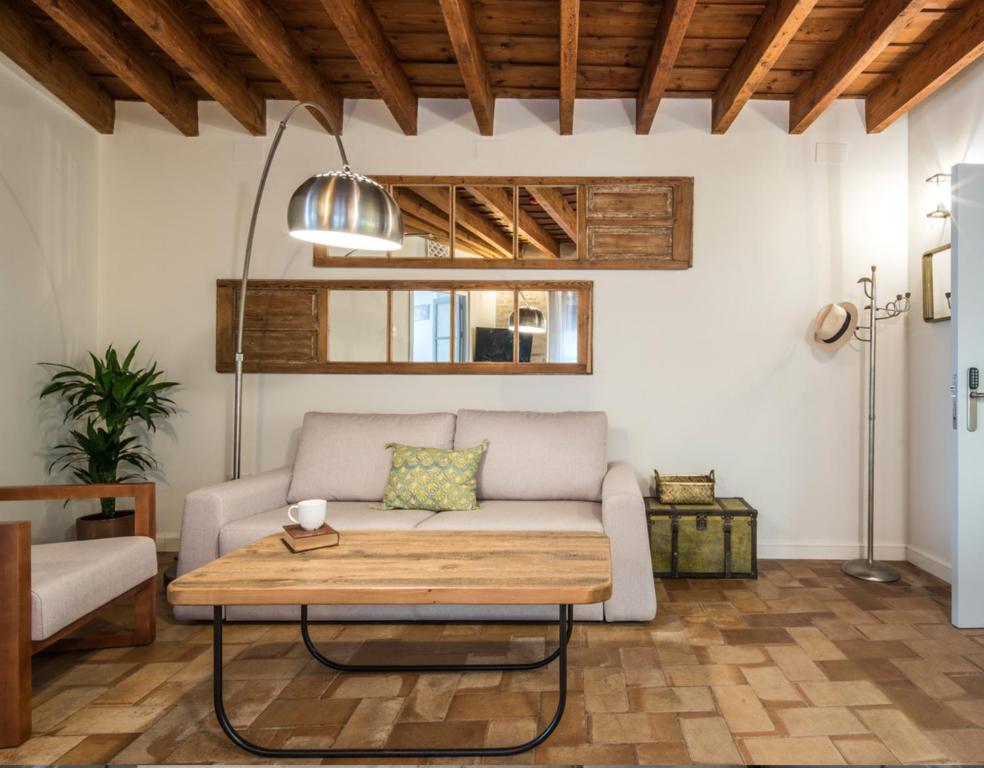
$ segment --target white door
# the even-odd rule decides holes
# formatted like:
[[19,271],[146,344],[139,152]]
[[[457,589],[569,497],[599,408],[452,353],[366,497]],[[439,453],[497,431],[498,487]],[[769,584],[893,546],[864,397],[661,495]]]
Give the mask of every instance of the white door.
[[[984,627],[984,164],[962,164],[953,167],[951,183],[952,239],[953,353],[957,414],[955,437],[954,487],[952,519],[952,576],[953,594],[952,621],[958,628]],[[980,371],[979,383],[980,401],[972,398],[970,371],[975,368]],[[972,431],[974,409],[979,409],[976,431]]]

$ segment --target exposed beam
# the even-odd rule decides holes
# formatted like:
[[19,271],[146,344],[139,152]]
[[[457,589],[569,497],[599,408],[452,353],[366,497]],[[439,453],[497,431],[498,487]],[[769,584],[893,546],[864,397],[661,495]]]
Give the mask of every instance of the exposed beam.
[[726,132],[746,103],[750,100],[816,4],[818,0],[769,0],[737,57],[723,79],[713,99],[712,120],[712,133],[719,134]]
[[[519,232],[523,235],[536,247],[549,257],[559,258],[560,248],[556,239],[540,225],[528,211],[520,208],[519,213]],[[513,201],[511,195],[502,187],[470,186],[465,189],[483,204],[494,210],[511,222],[514,216]]]
[[910,60],[873,91],[866,99],[866,121],[868,133],[881,132],[896,119],[928,97],[957,74],[984,54],[984,1],[971,0],[963,12],[934,35],[919,54]]
[[554,220],[557,224],[573,242],[577,242],[577,218],[575,210],[571,207],[562,193],[555,188],[542,186],[527,186],[528,191],[535,196],[536,201]]
[[169,121],[184,135],[195,137],[198,133],[197,101],[187,89],[175,82],[174,78],[146,51],[132,34],[122,27],[107,8],[85,0],[33,0],[36,4],[70,35],[99,59],[101,63]]
[[8,2],[0,2],[0,50],[96,130],[106,134],[113,133],[115,117],[114,103],[110,95],[75,62],[60,47],[34,20]]
[[440,0],[442,12],[464,85],[473,109],[478,127],[481,135],[493,135],[493,130],[495,102],[474,16],[471,0]]
[[577,62],[579,27],[580,0],[561,0],[560,9],[560,49],[559,68],[560,72],[559,99],[559,128],[561,136],[573,134],[574,109],[576,92]]
[[636,118],[636,134],[648,134],[650,130],[661,99],[669,83],[671,74],[696,5],[696,0],[666,0],[663,4],[656,36],[652,46],[643,80],[637,97]]
[[[492,221],[472,206],[460,200],[455,204],[455,218],[456,224],[465,227],[495,250],[499,251],[505,258],[511,258],[513,251],[513,238],[504,232]],[[414,192],[429,203],[444,211],[448,211],[450,207],[450,193],[447,188],[434,186],[421,186],[412,188]]]
[[193,79],[253,135],[264,135],[266,131],[266,107],[262,95],[248,83],[245,77],[204,35],[195,17],[177,0],[114,0],[117,6],[131,19],[169,56]]
[[850,26],[817,67],[811,78],[797,89],[790,101],[789,120],[789,133],[798,134],[804,132],[836,98],[841,95],[918,15],[926,4],[926,0],[871,0],[860,19]]
[[417,112],[418,100],[402,67],[373,10],[366,0],[322,0],[322,4],[341,35],[405,134],[417,135]]
[[[415,226],[423,226],[435,234],[447,237],[450,226],[449,213],[419,196],[420,188],[397,188],[393,189],[394,197],[405,216]],[[493,249],[479,240],[473,238],[468,230],[458,223],[455,239],[476,253],[486,258],[511,258],[511,249],[508,255]]]
[[325,109],[331,117],[330,123],[317,111],[311,110],[311,114],[330,132],[342,132],[343,100],[338,91],[323,77],[285,26],[276,11],[264,0],[207,0],[210,6],[273,74],[280,80],[295,99],[317,103]]

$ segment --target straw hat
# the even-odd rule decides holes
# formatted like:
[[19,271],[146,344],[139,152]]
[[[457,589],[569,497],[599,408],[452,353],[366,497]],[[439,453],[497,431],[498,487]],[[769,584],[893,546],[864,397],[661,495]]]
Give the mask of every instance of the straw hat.
[[833,351],[837,350],[852,338],[858,322],[858,308],[853,302],[842,302],[837,304],[828,304],[822,308],[816,317],[814,325],[814,339],[818,346]]

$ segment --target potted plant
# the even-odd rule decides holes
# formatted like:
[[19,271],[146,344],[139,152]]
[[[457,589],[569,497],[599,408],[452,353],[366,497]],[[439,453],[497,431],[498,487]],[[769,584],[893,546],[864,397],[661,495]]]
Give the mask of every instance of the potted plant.
[[[55,457],[48,470],[69,471],[80,481],[87,484],[114,483],[143,480],[146,472],[157,468],[156,459],[135,429],[141,425],[151,432],[155,432],[159,423],[175,412],[175,404],[168,395],[178,384],[161,379],[164,374],[155,363],[143,368],[131,368],[139,342],[121,359],[111,344],[102,359],[89,352],[93,370],[89,372],[65,364],[41,363],[56,370],[39,397],[60,396],[66,407],[64,421],[70,428],[68,441],[54,447]],[[102,498],[100,512],[80,517],[76,522],[76,538],[86,539],[133,535],[134,523],[132,510],[117,510],[116,498]]]

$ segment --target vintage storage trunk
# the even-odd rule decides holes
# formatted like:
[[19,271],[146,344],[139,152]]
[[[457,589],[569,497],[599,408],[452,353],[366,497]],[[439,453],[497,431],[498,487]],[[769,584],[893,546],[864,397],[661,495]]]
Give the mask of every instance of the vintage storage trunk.
[[653,498],[647,498],[647,514],[654,576],[694,578],[757,578],[757,563],[756,540],[757,512],[742,498],[716,498],[713,504],[663,504]]

